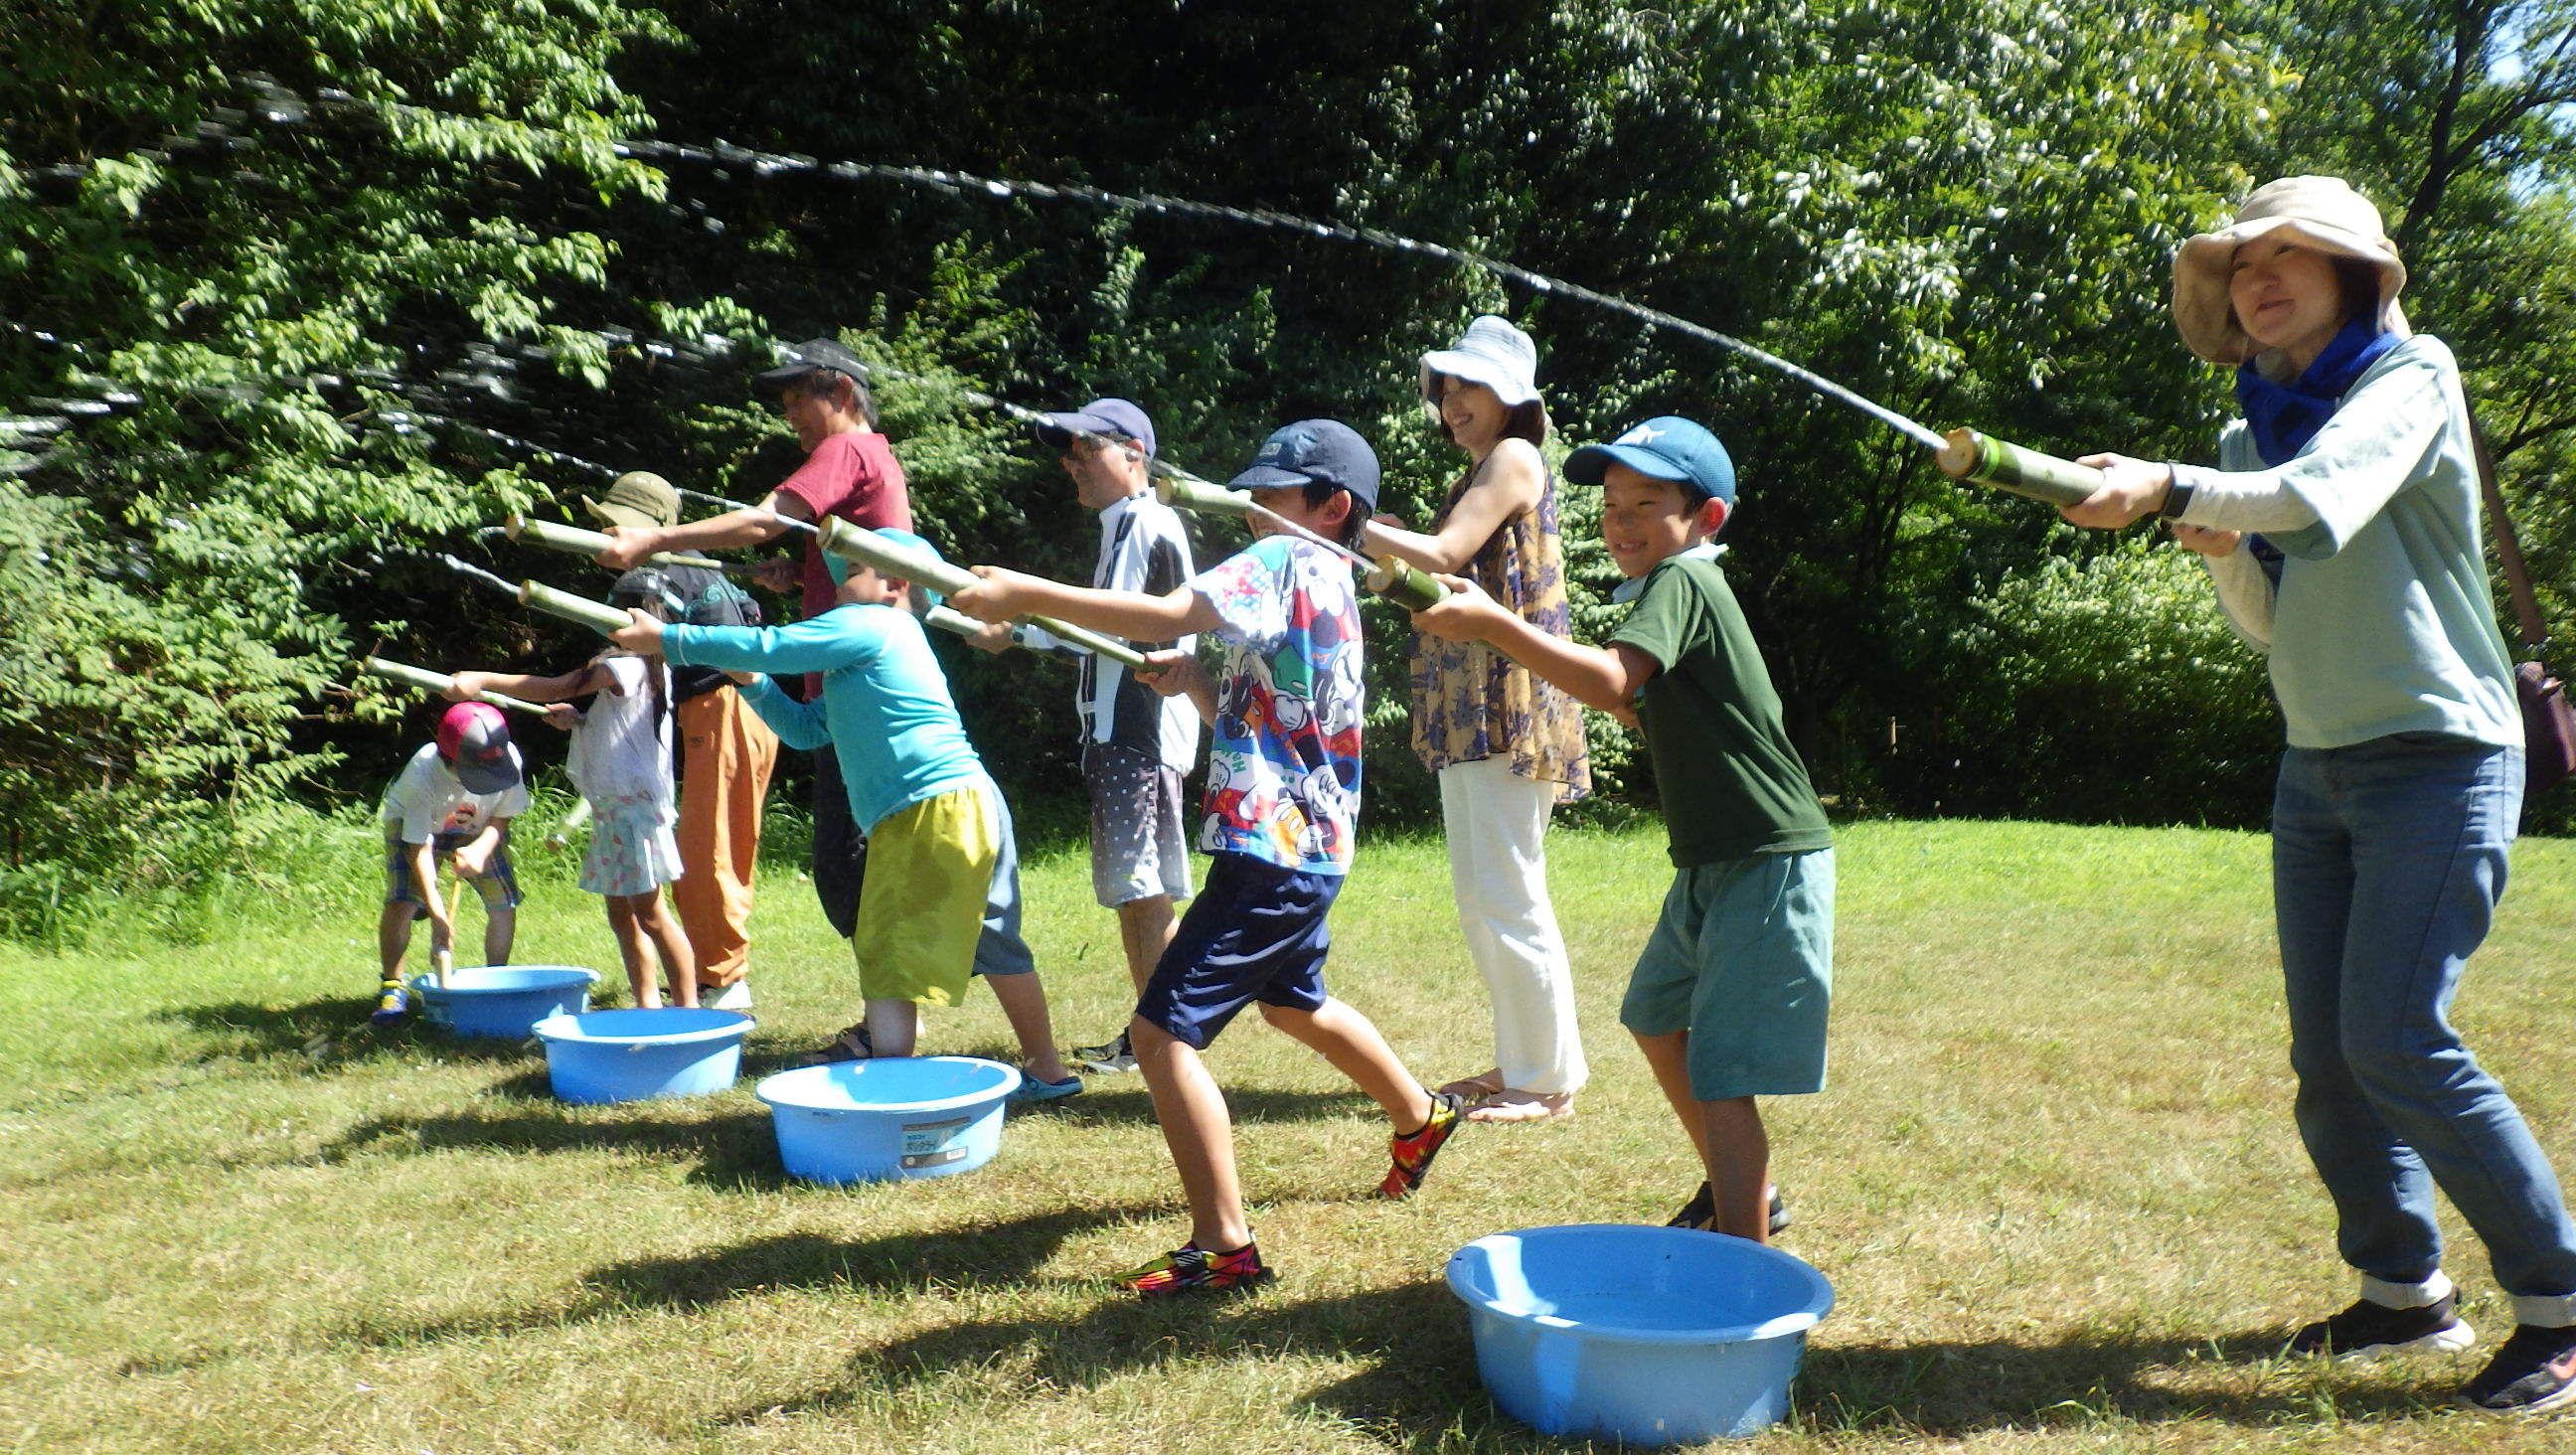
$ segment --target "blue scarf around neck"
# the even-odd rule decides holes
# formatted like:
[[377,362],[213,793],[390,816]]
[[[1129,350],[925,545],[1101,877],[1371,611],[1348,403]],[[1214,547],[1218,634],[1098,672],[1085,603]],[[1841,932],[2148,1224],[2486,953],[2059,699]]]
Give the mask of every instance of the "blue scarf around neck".
[[2239,367],[2235,391],[2250,428],[2259,457],[2270,467],[2288,463],[2316,435],[2360,377],[2401,341],[2396,334],[2378,331],[2377,321],[2348,321],[2304,371],[2285,384],[2266,379],[2251,362]]

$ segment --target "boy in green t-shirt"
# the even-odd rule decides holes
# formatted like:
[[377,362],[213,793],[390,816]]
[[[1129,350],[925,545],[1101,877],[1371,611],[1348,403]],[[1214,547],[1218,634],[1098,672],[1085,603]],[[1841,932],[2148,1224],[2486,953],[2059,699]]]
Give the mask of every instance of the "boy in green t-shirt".
[[1567,481],[1605,488],[1602,537],[1620,571],[1635,583],[1634,608],[1603,649],[1544,634],[1457,577],[1450,600],[1415,615],[1416,626],[1442,636],[1486,643],[1590,706],[1632,718],[1643,730],[1660,789],[1676,875],[1631,979],[1621,1012],[1700,1155],[1708,1179],[1676,1222],[1765,1242],[1778,1213],[1769,1188],[1769,1144],[1754,1097],[1818,1092],[1824,1086],[1834,879],[1830,829],[1783,725],[1779,700],[1712,545],[1734,512],[1733,463],[1714,434],[1691,420],[1665,415],[1642,423],[1611,443],[1577,449],[1563,464]]

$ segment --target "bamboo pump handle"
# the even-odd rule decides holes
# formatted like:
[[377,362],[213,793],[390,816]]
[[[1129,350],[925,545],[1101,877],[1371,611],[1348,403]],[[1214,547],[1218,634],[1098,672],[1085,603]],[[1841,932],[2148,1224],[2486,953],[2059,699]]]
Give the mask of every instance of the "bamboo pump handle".
[[[922,618],[926,625],[963,637],[980,636],[986,624],[942,604],[931,606]],[[1027,646],[1025,629],[1014,624],[1010,634],[1011,645],[1023,648]]]
[[534,581],[526,581],[519,586],[517,596],[521,603],[570,621],[589,626],[605,635],[628,626],[633,620],[626,612],[593,600]]

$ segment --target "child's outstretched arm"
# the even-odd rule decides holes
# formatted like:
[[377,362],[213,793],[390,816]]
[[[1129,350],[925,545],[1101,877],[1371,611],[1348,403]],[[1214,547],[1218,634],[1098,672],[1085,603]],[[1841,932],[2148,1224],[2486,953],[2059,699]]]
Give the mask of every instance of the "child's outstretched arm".
[[1445,601],[1412,614],[1413,623],[1422,630],[1450,639],[1485,643],[1588,706],[1615,713],[1627,712],[1637,695],[1660,668],[1651,656],[1623,642],[1607,649],[1585,645],[1541,631],[1494,600],[1471,581],[1455,576],[1440,577],[1453,593]]
[[607,634],[612,644],[640,654],[660,654],[673,666],[704,666],[728,670],[778,674],[821,672],[868,661],[880,650],[880,639],[866,630],[854,630],[836,611],[777,627],[697,626],[665,623],[630,607],[630,625]]
[[591,692],[613,689],[613,677],[595,662],[557,676],[466,671],[454,674],[445,695],[453,702],[474,701],[481,692],[499,692],[531,702],[546,703],[561,702]]
[[1465,568],[1508,519],[1540,503],[1545,487],[1545,468],[1537,448],[1524,440],[1506,437],[1475,476],[1475,481],[1461,494],[1436,532],[1417,532],[1404,529],[1391,517],[1378,516],[1367,525],[1364,548],[1374,555],[1392,554],[1429,572],[1454,572]]
[[990,623],[1036,613],[1133,641],[1163,641],[1216,630],[1223,624],[1214,606],[1186,584],[1163,596],[1079,587],[998,567],[973,567],[981,582],[949,597],[949,606]]

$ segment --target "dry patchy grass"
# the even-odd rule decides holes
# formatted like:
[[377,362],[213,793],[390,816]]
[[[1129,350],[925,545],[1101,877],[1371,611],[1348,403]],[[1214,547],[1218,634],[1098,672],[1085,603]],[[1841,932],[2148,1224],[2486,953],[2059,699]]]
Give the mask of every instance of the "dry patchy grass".
[[[1258,1231],[1286,1277],[1249,1299],[1146,1307],[1102,1280],[1182,1236],[1177,1194],[1140,1084],[1100,1077],[1080,1099],[1014,1119],[996,1163],[970,1176],[898,1186],[816,1189],[784,1179],[750,1082],[849,1018],[849,970],[799,883],[764,886],[756,1031],[740,1087],[714,1098],[601,1109],[554,1104],[532,1051],[365,1027],[372,913],[354,876],[207,946],[113,959],[0,957],[0,1448],[31,1451],[1382,1451],[1562,1450],[1495,1414],[1477,1386],[1463,1316],[1439,1281],[1447,1254],[1482,1232],[1575,1220],[1662,1220],[1697,1179],[1614,1010],[1667,872],[1653,832],[1561,834],[1553,879],[1575,952],[1595,1080],[1566,1124],[1475,1130],[1411,1206],[1364,1201],[1384,1157],[1374,1110],[1299,1047],[1247,1020],[1211,1058],[1234,1097]],[[2259,836],[1935,822],[1844,830],[1834,1087],[1771,1107],[1800,1252],[1834,1279],[1841,1303],[1812,1341],[1795,1420],[1746,1451],[2544,1451],[2576,1445],[2575,1425],[2474,1419],[2441,1404],[2465,1367],[2436,1360],[2329,1369],[2273,1357],[2286,1328],[2347,1298],[2325,1211],[2291,1133]],[[1433,1081],[1486,1065],[1485,1008],[1456,936],[1437,843],[1376,841],[1339,907],[1334,982]],[[2576,851],[2533,842],[2461,1016],[2556,1152],[2570,1155],[2565,975],[2576,955]],[[1083,864],[1060,854],[1031,865],[1032,930],[1066,1042],[1094,1040],[1122,1020],[1126,996],[1111,917],[1090,905]],[[544,876],[528,914],[521,958],[614,966],[595,902]],[[983,998],[930,1021],[929,1048],[999,1054],[1008,1042]],[[2505,1322],[2472,1241],[2454,1261],[2481,1328]]]

